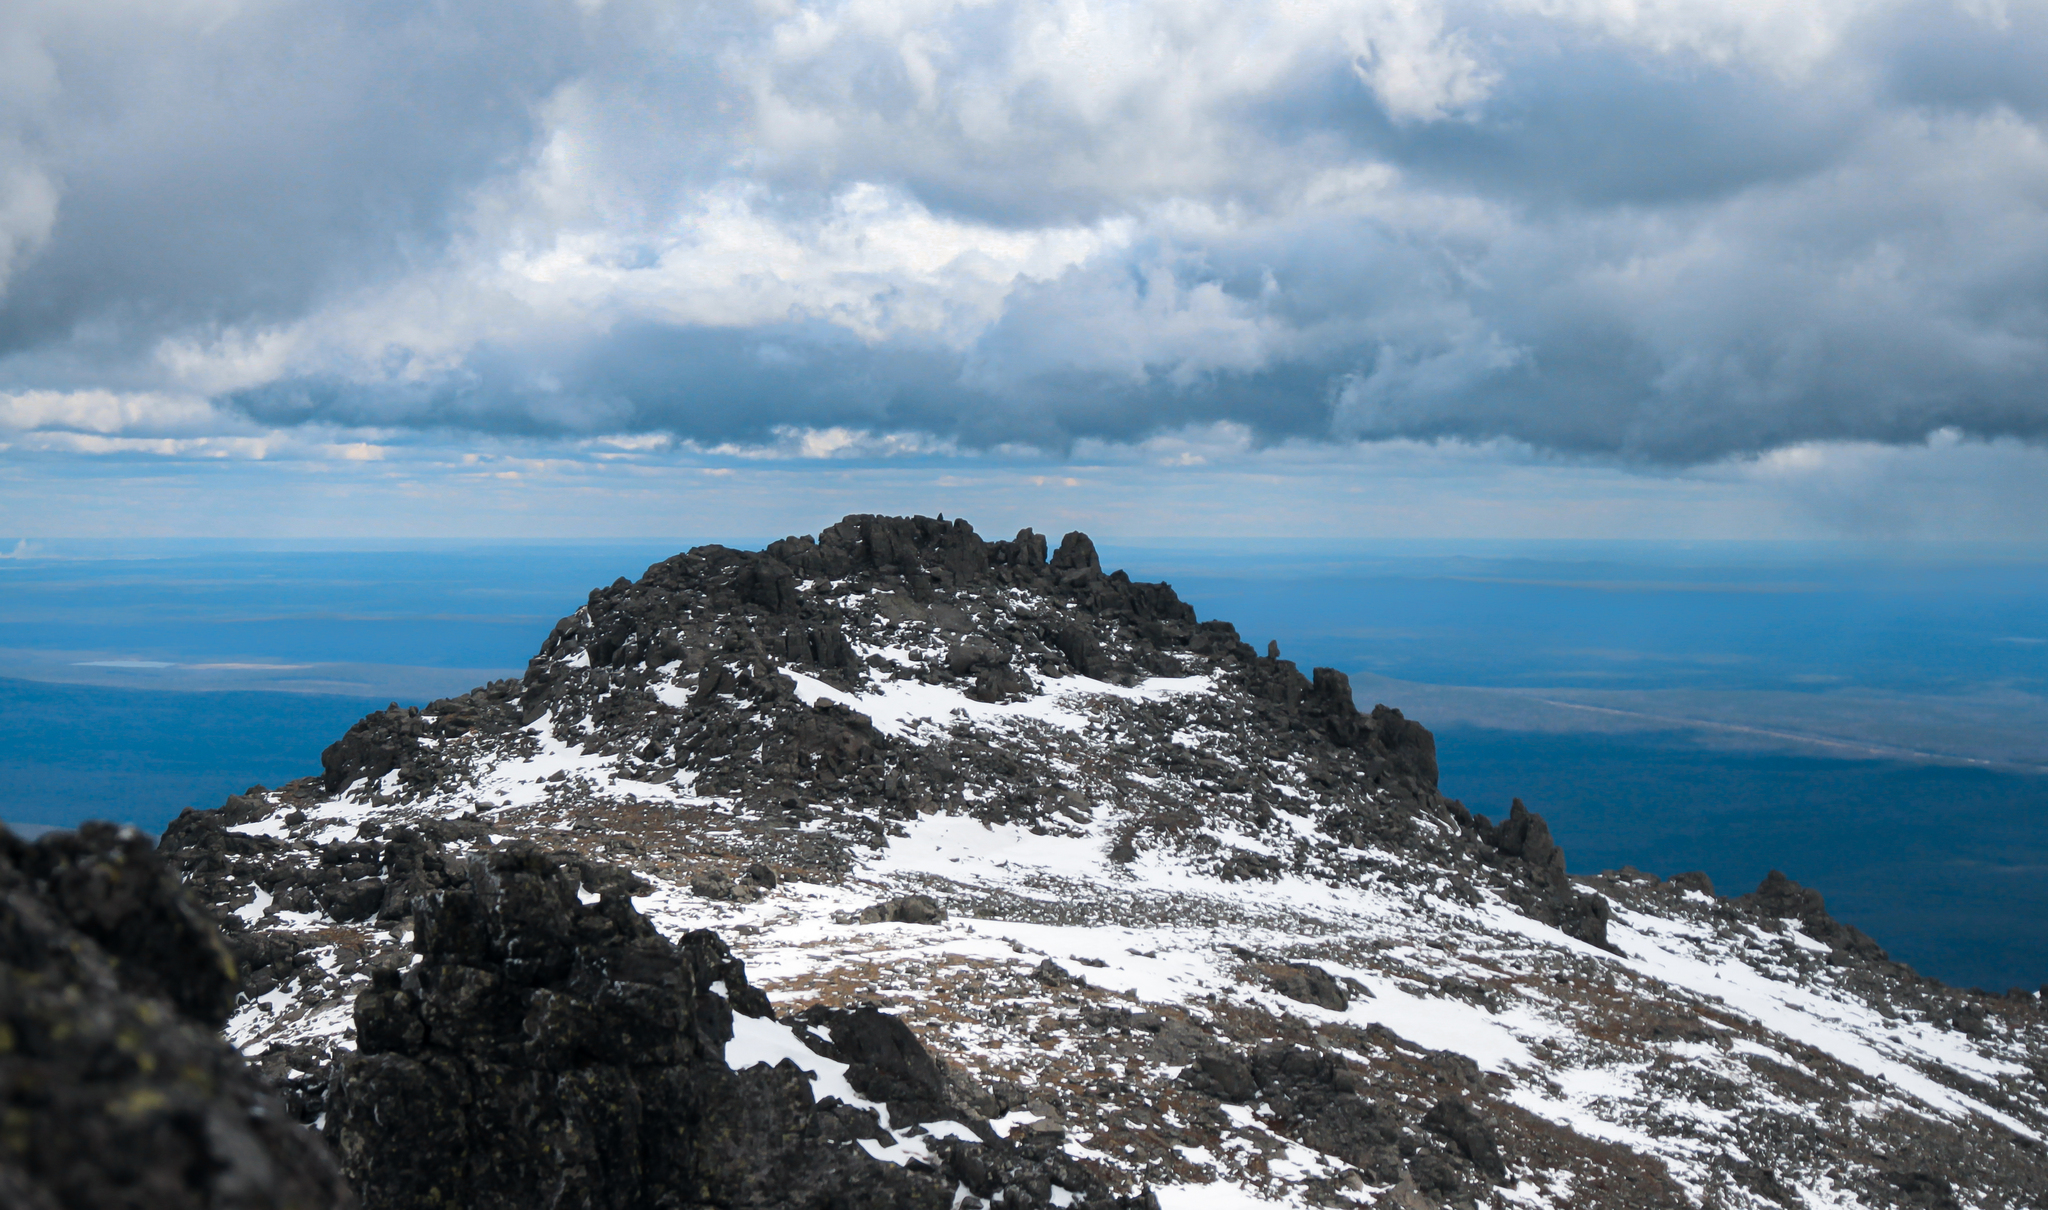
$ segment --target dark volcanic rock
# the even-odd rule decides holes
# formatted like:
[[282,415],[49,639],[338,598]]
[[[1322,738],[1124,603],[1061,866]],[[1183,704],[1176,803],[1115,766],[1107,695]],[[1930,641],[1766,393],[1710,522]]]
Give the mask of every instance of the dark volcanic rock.
[[847,1081],[864,1097],[890,1105],[892,1122],[899,1126],[964,1116],[972,1119],[972,1111],[951,1095],[951,1086],[940,1066],[901,1020],[868,1004],[850,1011],[820,1005],[796,1015],[795,1022],[809,1031],[804,1040],[815,1052],[848,1064]]
[[1040,962],[1032,971],[1032,977],[1042,984],[1053,987],[1063,987],[1073,985],[1079,981],[1073,974],[1054,960],[1047,958]]
[[1398,1180],[1400,1159],[1394,1147],[1401,1133],[1398,1117],[1390,1107],[1369,1097],[1358,1075],[1327,1054],[1285,1045],[1270,1045],[1253,1053],[1247,1065],[1277,1122],[1293,1136],[1357,1166],[1378,1184]]
[[1780,871],[1770,870],[1756,891],[1739,898],[1737,902],[1771,916],[1796,920],[1809,935],[1840,953],[1871,961],[1889,962],[1887,954],[1875,941],[1856,928],[1834,920],[1827,912],[1820,893],[1790,880]]
[[87,823],[75,833],[53,832],[11,854],[19,873],[32,881],[53,909],[94,944],[114,970],[124,990],[136,996],[162,998],[188,1018],[218,1029],[232,1009],[238,984],[235,964],[212,920],[193,903],[144,835],[104,823]]
[[[418,964],[401,973],[385,968],[355,1004],[358,1053],[343,1060],[328,1100],[328,1132],[369,1210],[447,1205],[484,1210],[550,1205],[633,1210],[675,1207],[904,1208],[952,1206],[962,1163],[984,1182],[990,1170],[1022,1163],[1012,1143],[953,1144],[938,1153],[950,1170],[878,1162],[856,1144],[861,1138],[893,1143],[874,1111],[814,1098],[808,1076],[789,1061],[733,1071],[723,1054],[736,1013],[769,1019],[769,1005],[716,935],[700,930],[670,944],[618,893],[581,903],[578,874],[528,844],[512,844],[471,862],[464,885],[432,892],[416,905]],[[895,1125],[967,1114],[948,1100],[949,1084],[937,1063],[900,1020],[871,1009],[813,1011],[802,1018],[813,1050],[846,1063],[855,1090],[890,1106]],[[1085,1207],[1128,1205],[1078,1168],[1057,1178]]]
[[1480,1172],[1496,1183],[1505,1181],[1507,1171],[1491,1126],[1467,1104],[1457,1099],[1446,1098],[1439,1101],[1423,1118],[1423,1125],[1453,1142]]
[[[969,699],[996,703],[1038,693],[1042,684],[1075,675],[1129,687],[1147,676],[1214,676],[1254,710],[1250,720],[1202,720],[1227,742],[1193,761],[1220,807],[1260,829],[1270,819],[1276,774],[1265,758],[1281,753],[1333,799],[1318,810],[1321,855],[1208,849],[1199,819],[1163,813],[1137,822],[1113,847],[1121,860],[1153,847],[1210,853],[1211,871],[1228,880],[1267,881],[1335,862],[1338,847],[1390,847],[1440,859],[1463,847],[1486,848],[1520,910],[1583,939],[1604,945],[1604,918],[1571,890],[1548,830],[1514,816],[1493,836],[1446,844],[1438,820],[1469,828],[1471,816],[1439,793],[1434,739],[1426,728],[1384,704],[1360,712],[1345,674],[1330,668],[1303,671],[1273,648],[1262,656],[1225,621],[1201,622],[1170,586],[1105,571],[1087,535],[1068,533],[1049,556],[1046,538],[1025,529],[1009,540],[986,540],[961,520],[853,515],[811,537],[788,537],[759,552],[700,546],[591,593],[584,606],[557,623],[519,682],[502,682],[415,711],[393,707],[366,717],[323,754],[322,791],[376,804],[413,802],[462,782],[455,764],[465,736],[502,737],[546,717],[559,741],[631,762],[625,776],[660,784],[690,773],[697,791],[800,822],[823,800],[845,810],[828,822],[834,843],[883,844],[898,822],[935,808],[1054,830],[1082,821],[1060,793],[1043,793],[1034,761],[957,736],[910,743],[843,705],[798,693],[795,673],[846,691],[882,678],[949,686]],[[1163,707],[1132,709],[1131,722],[1164,726]],[[901,625],[921,635],[912,651],[883,636]],[[660,684],[689,686],[687,696],[656,694]],[[364,907],[335,890],[343,912]],[[376,909],[391,920],[402,896]]]
[[1553,839],[1546,822],[1541,816],[1528,811],[1520,799],[1512,800],[1509,817],[1493,831],[1489,839],[1503,854],[1523,859],[1546,883],[1561,888],[1567,885],[1565,858],[1562,850]]
[[283,1104],[216,1032],[233,1000],[235,966],[212,923],[190,903],[142,835],[107,824],[86,824],[76,834],[52,833],[29,845],[0,828],[0,1204],[12,1210],[174,1210],[345,1207],[354,1203],[321,1139],[290,1118]]
[[705,898],[722,901],[750,901],[758,897],[759,892],[757,884],[747,881],[737,882],[724,872],[717,870],[698,871],[692,876],[690,886],[692,894]]
[[952,1186],[931,1176],[875,1161],[849,1142],[846,1126],[814,1104],[807,1079],[791,1065],[733,1072],[722,1057],[736,1006],[765,1013],[765,1000],[713,992],[721,979],[729,994],[747,986],[740,966],[710,933],[692,934],[681,946],[662,939],[622,895],[581,904],[576,879],[529,846],[510,846],[471,865],[467,887],[435,892],[417,907],[419,964],[401,975],[385,970],[356,1004],[359,1053],[344,1060],[329,1100],[328,1131],[367,1207],[527,1207],[544,1195],[548,1204],[597,1207],[714,1206],[947,1206]]
[[1182,1074],[1182,1079],[1191,1087],[1225,1102],[1240,1104],[1251,1102],[1258,1095],[1259,1085],[1248,1063],[1241,1057],[1226,1052],[1201,1054]]
[[868,907],[860,912],[859,919],[863,924],[896,922],[918,924],[936,924],[944,922],[949,918],[945,908],[930,897],[918,894],[912,894],[891,899]]
[[1525,869],[1540,891],[1534,897],[1523,897],[1524,910],[1575,938],[1611,950],[1606,933],[1612,909],[1601,896],[1577,894],[1568,878],[1564,853],[1552,837],[1546,821],[1513,798],[1508,818],[1496,827],[1481,832],[1503,858]]
[[1330,974],[1321,967],[1309,964],[1299,964],[1274,977],[1272,984],[1275,991],[1297,1001],[1315,1005],[1336,1011],[1343,1011],[1349,1007],[1349,999],[1342,988]]
[[1261,1113],[1280,1133],[1354,1166],[1371,1183],[1390,1186],[1406,1175],[1419,1187],[1450,1196],[1475,1183],[1504,1181],[1507,1169],[1491,1125],[1461,1101],[1442,1098],[1418,1124],[1450,1146],[1421,1147],[1394,1105],[1374,1097],[1362,1076],[1330,1054],[1283,1043],[1271,1043],[1247,1053],[1211,1052],[1200,1055],[1181,1076],[1188,1087],[1226,1102],[1262,1106]]
[[361,779],[373,783],[396,771],[402,787],[416,791],[434,786],[446,770],[434,747],[421,740],[444,741],[481,729],[499,729],[508,721],[506,702],[518,694],[519,681],[504,680],[482,687],[460,697],[437,701],[424,708],[402,708],[396,703],[355,723],[345,735],[321,753],[323,788],[331,794]]
[[1917,1172],[1890,1172],[1882,1174],[1884,1180],[1893,1190],[1900,1206],[1930,1210],[1961,1210],[1951,1183],[1939,1175]]
[[1715,891],[1710,877],[1704,871],[1688,871],[1673,876],[1667,881],[1669,885],[1682,891],[1694,891],[1711,896]]

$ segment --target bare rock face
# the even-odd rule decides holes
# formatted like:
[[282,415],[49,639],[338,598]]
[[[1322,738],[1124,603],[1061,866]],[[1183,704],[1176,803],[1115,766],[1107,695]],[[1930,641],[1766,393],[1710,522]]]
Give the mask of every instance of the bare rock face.
[[237,987],[236,967],[214,924],[191,903],[143,836],[96,822],[28,844],[0,828],[0,1204],[15,1210],[322,1210],[355,1204],[323,1142],[288,1114],[285,1105],[219,1036]]

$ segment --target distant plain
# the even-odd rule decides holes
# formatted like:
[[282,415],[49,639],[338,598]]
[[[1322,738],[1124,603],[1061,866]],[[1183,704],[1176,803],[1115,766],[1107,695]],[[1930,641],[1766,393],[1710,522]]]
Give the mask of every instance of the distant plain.
[[[2036,549],[1765,544],[1276,542],[1103,544],[1104,564],[1173,583],[1204,617],[1228,618],[1256,645],[1276,639],[1289,659],[1347,669],[1361,702],[1398,705],[1437,732],[1444,791],[1497,818],[1516,795],[1549,818],[1577,873],[1630,864],[1662,874],[1703,868],[1725,894],[1743,892],[1772,867],[1822,890],[1834,910],[1923,971],[1962,984],[2035,986],[2048,978],[2048,553]],[[110,816],[154,831],[185,806],[215,806],[228,793],[317,771],[319,751],[365,711],[391,700],[418,703],[519,671],[554,621],[603,585],[692,543],[683,541],[574,545],[411,544],[382,550],[282,548],[230,543],[48,544],[0,562],[0,819],[50,827]]]

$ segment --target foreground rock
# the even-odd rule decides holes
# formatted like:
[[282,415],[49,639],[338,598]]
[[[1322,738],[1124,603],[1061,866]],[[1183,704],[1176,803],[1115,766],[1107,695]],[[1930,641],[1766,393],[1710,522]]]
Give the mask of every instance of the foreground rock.
[[[654,1210],[658,1207],[948,1210],[963,1182],[1008,1207],[1056,1204],[1113,1210],[1137,1204],[1111,1195],[1085,1168],[1001,1142],[960,1104],[934,1059],[898,1020],[874,1011],[813,1011],[800,1034],[774,1024],[768,1002],[714,933],[696,930],[674,944],[660,936],[617,887],[594,892],[577,869],[521,844],[469,861],[459,886],[434,892],[416,906],[416,964],[380,968],[354,1005],[357,1051],[342,1062],[328,1104],[327,1128],[368,1210],[398,1210],[446,1204],[486,1210],[549,1206]],[[727,1056],[737,1014],[791,1049],[806,1047],[841,1066],[862,1104],[814,1093],[811,1076],[787,1058],[772,1065]],[[900,1131],[943,1119],[968,1136],[937,1149],[900,1142],[885,1126]]]
[[235,966],[211,919],[192,904],[143,836],[105,824],[86,824],[75,833],[49,833],[31,845],[0,828],[0,1205],[13,1210],[317,1210],[354,1205],[326,1148],[219,1036],[239,983]]

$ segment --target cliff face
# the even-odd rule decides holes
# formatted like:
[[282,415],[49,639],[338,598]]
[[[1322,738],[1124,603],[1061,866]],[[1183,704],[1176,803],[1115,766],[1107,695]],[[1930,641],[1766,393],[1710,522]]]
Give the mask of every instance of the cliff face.
[[[1192,612],[1168,587],[1105,573],[1085,536],[984,541],[962,522],[859,516],[757,553],[700,547],[598,591],[551,632],[524,676],[425,707],[371,714],[325,752],[321,774],[181,817],[162,845],[223,921],[247,972],[228,1032],[333,1140],[374,1204],[425,1204],[419,1185],[510,1207],[527,1189],[604,1189],[589,1205],[826,1205],[834,1187],[858,1204],[1225,1204],[1585,1206],[2028,1205],[2047,1194],[2044,1025],[2034,996],[1983,997],[1920,979],[1784,878],[1730,900],[1697,876],[1573,875],[1544,822],[1515,803],[1498,824],[1439,794],[1430,733],[1386,706],[1359,711],[1341,672],[1300,669]],[[714,1137],[782,1140],[725,1155]]]

